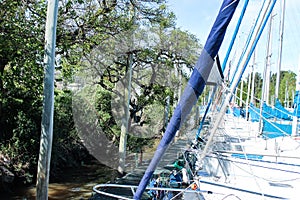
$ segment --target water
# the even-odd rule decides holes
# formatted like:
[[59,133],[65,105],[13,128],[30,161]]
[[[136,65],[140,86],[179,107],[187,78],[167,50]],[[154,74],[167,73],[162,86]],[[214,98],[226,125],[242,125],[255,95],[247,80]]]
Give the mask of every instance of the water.
[[[117,171],[102,165],[98,161],[94,161],[90,164],[81,166],[77,168],[74,168],[64,171],[59,181],[53,182],[49,184],[48,195],[48,200],[87,200],[91,197],[93,192],[92,189],[95,185],[110,182],[108,181],[114,182],[118,176]],[[13,188],[13,192],[9,194],[0,191],[0,200],[36,200],[36,189],[34,185],[29,187],[17,188]],[[154,151],[159,143],[159,140],[155,140],[153,147],[146,149],[143,154],[143,161],[148,161],[152,158]],[[131,164],[128,167],[127,172],[131,172],[135,171],[136,156],[131,156],[131,159],[127,159],[127,162]],[[176,157],[176,152],[174,155],[169,158]]]
[[[90,164],[81,166],[77,168],[73,168],[66,171],[61,176],[60,180],[54,183],[49,183],[48,198],[50,200],[84,200],[89,199],[92,195],[92,188],[97,184],[102,183],[106,183],[115,179],[117,175],[116,171],[109,168],[100,164],[95,161]],[[29,187],[17,188],[12,187],[12,193],[5,193],[0,191],[0,200],[36,200],[36,189],[34,185]]]

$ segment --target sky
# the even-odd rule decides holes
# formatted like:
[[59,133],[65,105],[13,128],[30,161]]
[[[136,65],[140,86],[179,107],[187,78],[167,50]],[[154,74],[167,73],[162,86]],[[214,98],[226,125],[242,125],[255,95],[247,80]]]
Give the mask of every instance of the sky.
[[[177,19],[176,23],[178,27],[195,35],[199,38],[200,43],[204,45],[222,3],[222,0],[169,0],[167,4],[171,10],[175,13]],[[281,70],[290,70],[296,73],[299,71],[300,53],[300,0],[286,0],[283,41],[282,61]],[[263,1],[264,0],[250,0],[238,35],[231,53],[231,57],[229,58],[233,63],[237,61],[253,24],[254,24]],[[271,73],[275,73],[278,65],[278,58],[280,34],[279,30],[281,16],[280,7],[282,7],[282,0],[278,0],[275,6],[272,14],[271,45],[272,49],[271,62]],[[265,66],[267,47],[268,26],[267,25],[257,45],[255,64],[255,70],[262,73]],[[225,56],[238,19],[244,4],[245,0],[240,0],[238,7],[229,26],[219,53],[221,61]]]

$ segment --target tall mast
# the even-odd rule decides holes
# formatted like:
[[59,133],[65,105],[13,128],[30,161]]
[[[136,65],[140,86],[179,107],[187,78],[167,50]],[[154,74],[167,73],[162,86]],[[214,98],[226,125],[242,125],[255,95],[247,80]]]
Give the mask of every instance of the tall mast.
[[255,51],[253,52],[253,56],[252,71],[252,80],[251,91],[251,95],[250,102],[253,103],[254,103],[254,93],[255,79],[255,69],[254,71],[255,65]]
[[269,93],[270,75],[270,67],[271,61],[270,63],[271,51],[271,43],[272,25],[272,20],[273,16],[271,12],[271,16],[269,20],[268,36],[266,52],[266,57],[264,71],[263,77],[262,92],[260,104],[260,108],[259,127],[260,132],[262,132],[263,125],[261,124],[263,123],[262,116],[263,105],[264,103],[269,104]]
[[270,75],[271,59],[272,53],[271,55],[272,45],[272,40],[271,42],[272,34],[272,20],[273,16],[271,16],[269,22],[268,39],[267,46],[266,61],[264,75],[263,92],[263,96],[262,94],[263,99],[262,100],[268,104],[269,104],[269,93]]
[[277,72],[276,83],[275,96],[276,100],[279,96],[279,92],[280,76],[281,67],[282,55],[283,36],[284,30],[284,26],[285,10],[285,0],[282,0],[281,14],[280,29],[280,36],[279,41],[280,39],[280,44],[278,56],[278,63]]
[[247,95],[245,108],[246,110],[246,119],[248,119],[248,108],[250,96],[251,84],[251,79],[252,81],[251,76],[253,72],[253,67],[252,70],[248,75],[248,80]]
[[240,96],[239,105],[241,108],[243,104],[243,80],[241,80]]
[[206,42],[197,62],[194,68],[193,72],[187,85],[185,88],[177,106],[176,107],[165,132],[149,165],[144,174],[134,195],[134,199],[137,200],[141,199],[142,195],[145,190],[147,185],[153,174],[161,159],[171,142],[174,138],[176,133],[190,112],[192,108],[196,103],[199,97],[203,91],[209,76],[212,70],[214,61],[217,55],[224,37],[228,25],[234,13],[239,2],[239,0],[224,0],[214,24],[210,32]]
[[297,104],[293,107],[295,107],[292,126],[292,136],[296,136],[298,131],[297,129],[299,128],[297,127],[298,121],[298,115],[297,111],[299,110],[298,105],[299,107],[299,101],[298,97],[299,99],[300,83],[300,58],[299,56],[298,67],[297,79],[296,86],[296,93],[298,93],[298,95],[294,95],[298,98],[296,99],[295,97],[294,103],[295,103]]

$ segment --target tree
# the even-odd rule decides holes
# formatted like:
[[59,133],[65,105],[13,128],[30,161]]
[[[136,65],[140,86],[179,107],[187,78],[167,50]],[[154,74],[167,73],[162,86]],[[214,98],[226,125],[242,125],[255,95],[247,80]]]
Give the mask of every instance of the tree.
[[[164,125],[163,120],[164,114],[165,100],[167,96],[173,96],[174,90],[178,88],[178,82],[174,76],[174,69],[179,70],[187,77],[188,73],[196,59],[197,55],[201,48],[195,36],[177,29],[159,26],[143,27],[136,27],[135,31],[123,32],[113,36],[104,41],[89,54],[85,56],[82,67],[76,78],[82,89],[77,92],[77,95],[84,96],[91,106],[95,107],[94,93],[101,88],[109,92],[111,96],[111,101],[112,117],[120,128],[124,112],[123,104],[127,101],[123,93],[128,84],[125,79],[131,56],[133,57],[132,70],[132,90],[130,102],[130,114],[129,131],[130,135],[128,149],[142,149],[145,142],[151,138],[159,136]],[[99,124],[102,134],[106,134],[111,132]],[[85,138],[86,141],[96,141],[92,133],[92,139]],[[95,127],[94,133],[99,132],[100,129]],[[78,112],[78,117],[84,116]],[[94,145],[91,142],[91,150]],[[82,124],[83,128],[87,126]],[[166,78],[171,76],[171,79]],[[76,101],[79,103],[83,101]]]
[[[164,99],[169,95],[172,104],[175,89],[179,83],[174,76],[170,81],[165,78],[173,74],[175,64],[183,75],[183,84],[200,48],[195,37],[188,33],[175,28],[175,15],[169,11],[164,1],[122,0],[118,1],[92,0],[61,0],[59,4],[56,57],[56,98],[57,108],[54,120],[54,132],[53,159],[62,160],[67,153],[77,155],[78,148],[84,151],[74,128],[76,124],[72,121],[64,130],[61,122],[66,122],[70,120],[71,111],[65,116],[64,106],[84,113],[83,108],[94,113],[99,126],[103,129],[110,143],[118,145],[119,130],[109,105],[112,97],[117,91],[115,87],[117,82],[121,80],[127,72],[126,66],[129,53],[133,55],[134,98],[130,100],[132,124],[162,127],[159,123],[155,124],[149,116],[154,118],[162,112],[165,105]],[[5,155],[10,161],[6,166],[16,174],[24,177],[24,181],[31,182],[35,177],[39,137],[41,130],[42,100],[43,82],[44,29],[46,17],[46,1],[24,1],[2,0],[0,6],[0,127],[1,155]],[[130,135],[128,149],[132,150],[147,144],[148,138],[138,138]],[[134,30],[136,41],[139,45],[132,49],[125,48],[130,41],[123,41]],[[69,97],[68,90],[82,87],[92,83],[95,88],[85,87],[85,92],[79,93],[72,91]],[[89,97],[88,102],[79,100],[85,99],[91,92],[95,92],[96,96]],[[73,149],[63,138],[70,138],[70,143],[75,144]],[[95,121],[83,124],[95,128]],[[80,79],[79,73],[86,74],[85,79]],[[135,23],[133,17],[133,10],[135,10],[136,18]],[[159,131],[153,131],[155,136],[159,136]],[[53,170],[58,171],[58,166],[54,165]],[[117,46],[117,41],[124,46]],[[94,103],[95,107],[90,106],[90,102]]]
[[42,19],[37,20],[34,16],[30,17],[26,16],[30,11],[27,6],[20,2],[6,0],[1,3],[0,14],[1,20],[0,25],[1,29],[0,46],[0,98],[2,99],[0,102],[0,126],[6,128],[0,130],[0,140],[5,143],[11,138],[14,127],[16,127],[13,118],[18,115],[17,113],[22,110],[36,120],[37,116],[33,116],[36,111],[36,107],[32,107],[31,105],[41,105],[41,100],[40,96],[42,89],[42,84],[41,86],[43,70],[39,65],[43,49],[41,37],[43,32],[39,23]]
[[[283,102],[285,106],[289,107],[293,105],[293,95],[296,89],[296,75],[294,72],[290,71],[281,71],[280,76],[279,96],[279,99],[282,104]],[[273,84],[272,87],[275,87]]]
[[[18,177],[22,177],[22,181],[27,182],[31,181],[36,168],[37,152],[39,134],[40,130],[41,108],[42,103],[41,98],[42,91],[43,69],[40,65],[42,59],[43,45],[43,17],[43,8],[38,4],[26,4],[21,1],[14,1],[6,0],[1,2],[0,9],[0,15],[1,19],[0,26],[0,112],[0,141],[1,145],[0,154],[5,156],[10,161],[4,164]],[[34,12],[40,13],[42,15],[37,17]],[[0,164],[3,164],[1,160]]]

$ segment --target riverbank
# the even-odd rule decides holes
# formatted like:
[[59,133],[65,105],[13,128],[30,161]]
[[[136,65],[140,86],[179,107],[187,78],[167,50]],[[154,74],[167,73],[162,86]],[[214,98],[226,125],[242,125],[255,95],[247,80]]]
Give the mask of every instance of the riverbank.
[[[87,200],[91,197],[93,192],[92,189],[95,185],[110,182],[114,182],[118,176],[118,172],[114,169],[112,169],[102,164],[95,159],[89,162],[90,163],[85,163],[77,167],[69,168],[65,169],[57,175],[55,175],[55,180],[51,181],[51,177],[50,180],[49,188],[48,192],[49,200]],[[11,192],[5,192],[0,189],[0,200],[36,200],[36,189],[35,184],[27,187],[23,186],[19,187],[13,185],[9,188],[11,188]],[[143,162],[151,159],[155,148],[156,148],[160,140],[156,139],[154,143],[153,147],[146,149],[142,156]],[[127,170],[130,172],[134,169],[136,161],[134,153],[130,157]]]
[[[64,200],[69,199],[76,200],[89,199],[92,195],[92,190],[93,186],[99,183],[105,183],[109,181],[113,181],[118,175],[116,171],[103,165],[94,159],[93,161],[88,164],[84,164],[78,167],[74,168],[70,168],[65,170],[60,174],[61,178],[54,182],[50,182],[49,187],[49,200]],[[0,191],[0,199],[11,200],[36,200],[36,189],[34,185],[28,187],[24,187],[20,188],[12,185],[11,192]]]

